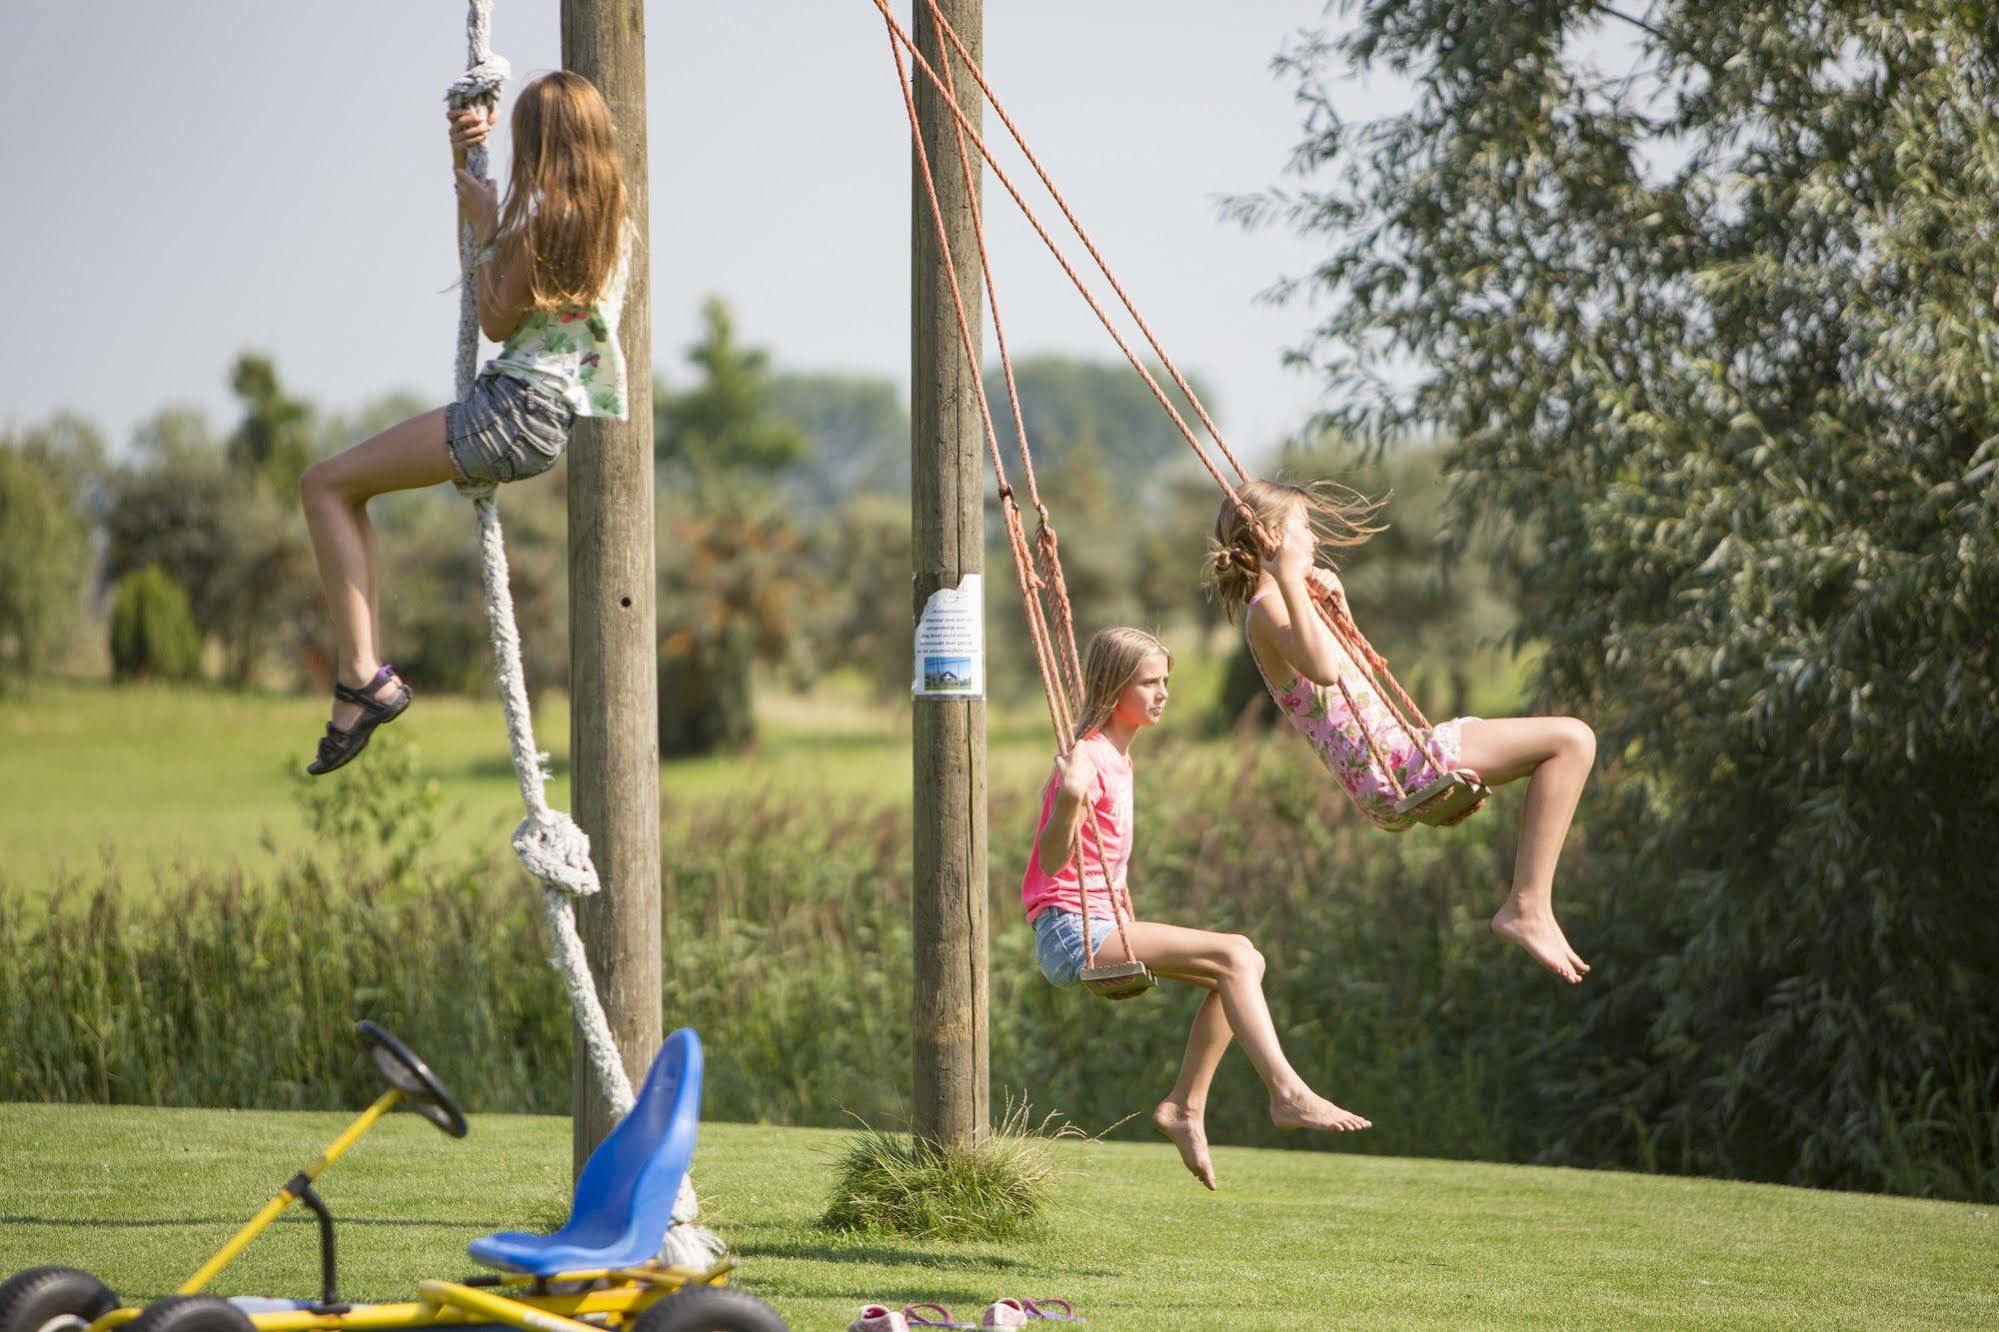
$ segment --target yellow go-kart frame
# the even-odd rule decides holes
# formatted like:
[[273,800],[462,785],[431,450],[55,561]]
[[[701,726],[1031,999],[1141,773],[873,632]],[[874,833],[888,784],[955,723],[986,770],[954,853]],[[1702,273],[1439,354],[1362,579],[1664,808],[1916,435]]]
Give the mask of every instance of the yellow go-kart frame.
[[[726,1258],[703,1270],[651,1262],[532,1275],[504,1273],[419,1282],[416,1301],[351,1305],[337,1294],[334,1220],[312,1183],[401,1102],[453,1137],[464,1137],[468,1126],[456,1103],[428,1067],[394,1036],[369,1021],[356,1030],[390,1087],[339,1134],[314,1163],[297,1174],[171,1295],[142,1308],[121,1306],[108,1288],[87,1273],[64,1267],[36,1267],[0,1283],[0,1332],[314,1332],[321,1329],[349,1332],[471,1326],[516,1328],[524,1332],[780,1332],[786,1326],[768,1306],[726,1283],[735,1263]],[[323,1288],[317,1301],[225,1300],[203,1293],[210,1282],[293,1203],[304,1203],[318,1218]],[[683,1036],[693,1044],[697,1083],[699,1051],[690,1031]]]

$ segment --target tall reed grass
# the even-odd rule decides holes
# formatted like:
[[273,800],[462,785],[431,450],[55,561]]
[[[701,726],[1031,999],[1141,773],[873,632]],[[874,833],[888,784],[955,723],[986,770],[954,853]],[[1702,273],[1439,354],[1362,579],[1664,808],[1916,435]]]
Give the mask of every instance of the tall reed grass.
[[[405,1036],[474,1110],[563,1111],[569,1099],[569,1045],[563,995],[545,961],[531,881],[497,857],[430,869],[419,852],[434,839],[435,795],[414,757],[385,734],[368,783],[323,783],[302,789],[320,846],[254,881],[239,871],[180,865],[160,894],[127,893],[115,865],[94,882],[60,884],[45,910],[28,911],[19,890],[0,897],[0,1098],[172,1105],[333,1108],[362,1100],[372,1077],[354,1053],[351,1022],[369,1016]],[[1387,838],[1367,828],[1312,774],[1269,746],[1161,748],[1142,760],[1137,897],[1149,915],[1252,935],[1270,958],[1269,992],[1295,1064],[1313,1081],[1381,1126],[1351,1145],[1432,1155],[1500,1156],[1532,1147],[1505,1110],[1530,1041],[1505,1018],[1523,966],[1483,930],[1507,861],[1498,818],[1476,821],[1451,834]],[[699,1027],[711,1052],[706,1102],[712,1117],[826,1125],[901,1122],[910,1061],[909,826],[906,811],[772,797],[702,801],[669,812],[663,856],[665,1022]],[[1170,1082],[1197,995],[1170,986],[1136,1003],[1109,1006],[1042,981],[1016,895],[1035,805],[1029,790],[999,796],[992,817],[994,1080],[1096,1131],[1145,1108]],[[1217,1141],[1278,1143],[1247,1064],[1226,1063],[1209,1113]]]
[[[21,886],[0,887],[0,1099],[287,1108],[352,1106],[372,1095],[372,1079],[350,1036],[354,1019],[372,1017],[410,1041],[474,1111],[565,1112],[569,1102],[569,1014],[541,938],[535,884],[500,856],[439,866],[432,852],[438,804],[418,762],[386,734],[366,782],[322,783],[301,794],[320,844],[264,873],[183,864],[165,872],[159,892],[129,893],[115,864],[32,903]],[[1269,1001],[1293,1064],[1324,1093],[1374,1119],[1374,1130],[1338,1139],[1341,1150],[1448,1157],[1679,1166],[1671,1144],[1635,1138],[1603,1157],[1575,1127],[1606,1108],[1580,1098],[1597,1044],[1579,1014],[1614,1011],[1623,1023],[1650,1023],[1642,991],[1592,1010],[1486,930],[1510,872],[1520,792],[1500,791],[1492,809],[1455,829],[1385,836],[1359,820],[1299,747],[1246,740],[1184,745],[1167,736],[1140,754],[1135,900],[1149,917],[1249,935],[1266,953]],[[830,1126],[904,1123],[910,1072],[910,825],[906,810],[774,794],[670,804],[662,838],[664,1023],[700,1028],[709,1051],[706,1111],[712,1118]],[[1037,792],[997,792],[991,816],[991,1060],[997,1100],[1013,1093],[1094,1133],[1137,1114],[1113,1136],[1144,1134],[1144,1114],[1171,1083],[1198,996],[1173,985],[1115,1006],[1043,982],[1017,901]],[[1916,1089],[1870,1160],[1871,1187],[1931,1196],[1999,1199],[1999,1117],[1978,1067],[1942,1068]],[[1616,890],[1592,870],[1585,841],[1563,856],[1564,920],[1598,964],[1590,986],[1615,986],[1644,948],[1643,923],[1592,915]],[[1209,1128],[1216,1143],[1317,1147],[1322,1141],[1275,1130],[1247,1062],[1229,1056],[1209,1102]]]

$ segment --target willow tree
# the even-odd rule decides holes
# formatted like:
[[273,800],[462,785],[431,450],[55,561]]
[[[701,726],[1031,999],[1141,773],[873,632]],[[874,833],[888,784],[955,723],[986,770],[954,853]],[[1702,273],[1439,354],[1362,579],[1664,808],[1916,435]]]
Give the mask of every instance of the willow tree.
[[[1292,289],[1326,311],[1298,352],[1333,388],[1337,424],[1386,436],[1420,424],[1449,434],[1460,515],[1518,533],[1522,634],[1546,645],[1540,685],[1599,725],[1608,762],[1587,821],[1596,970],[1540,1087],[1554,1157],[1970,1197],[1999,1198],[1999,767],[1990,760],[1999,696],[1999,132],[1999,8],[1990,3],[1531,3],[1368,0],[1341,37],[1305,40],[1280,59],[1308,113],[1294,187],[1240,202],[1246,219],[1289,224],[1324,241],[1324,262]],[[1393,70],[1410,82],[1407,108],[1374,120],[1339,119],[1329,81]]]

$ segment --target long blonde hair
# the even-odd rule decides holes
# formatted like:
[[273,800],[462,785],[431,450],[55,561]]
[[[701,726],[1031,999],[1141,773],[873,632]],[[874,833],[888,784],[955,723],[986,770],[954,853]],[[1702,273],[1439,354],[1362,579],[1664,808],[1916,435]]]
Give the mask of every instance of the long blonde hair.
[[[1253,479],[1236,487],[1237,493],[1256,521],[1272,533],[1280,529],[1298,505],[1305,505],[1312,528],[1323,546],[1345,549],[1358,546],[1385,527],[1371,521],[1385,503],[1333,482],[1323,481],[1301,484]],[[1255,592],[1266,555],[1257,531],[1232,502],[1225,500],[1218,515],[1205,566],[1205,577],[1231,621],[1239,618]]]
[[627,209],[627,198],[609,108],[599,91],[585,76],[559,69],[523,86],[512,112],[512,166],[499,226],[500,234],[524,246],[529,265],[529,290],[533,309],[548,310],[591,305],[603,294],[617,266]]
[[1075,723],[1075,739],[1079,740],[1100,729],[1110,719],[1122,694],[1135,680],[1146,658],[1154,654],[1165,655],[1170,672],[1173,655],[1158,638],[1144,630],[1121,626],[1101,630],[1091,638],[1086,649],[1083,665],[1085,696]]

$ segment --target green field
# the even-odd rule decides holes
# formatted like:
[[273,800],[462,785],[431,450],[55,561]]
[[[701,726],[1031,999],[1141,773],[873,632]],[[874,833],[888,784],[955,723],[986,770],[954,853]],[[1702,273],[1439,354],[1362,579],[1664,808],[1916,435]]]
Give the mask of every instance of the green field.
[[[0,699],[0,879],[29,890],[64,874],[89,878],[108,860],[117,862],[127,882],[146,882],[181,859],[210,868],[236,863],[257,871],[307,836],[294,785],[325,717],[321,700],[184,688],[42,683],[29,696]],[[907,711],[874,705],[853,691],[834,688],[809,697],[773,696],[761,708],[761,738],[751,754],[672,761],[662,765],[663,804],[670,818],[676,802],[730,790],[794,791],[907,802],[911,788]],[[439,855],[505,847],[521,812],[497,700],[426,695],[392,731],[415,748],[421,772],[437,781],[444,800]],[[1033,782],[1052,748],[1045,716],[1019,709],[994,712],[990,740],[991,781]],[[551,803],[568,807],[568,700],[558,695],[537,699],[536,740],[554,758]],[[366,757],[332,781],[366,775]]]
[[[696,1169],[707,1219],[729,1239],[742,1263],[740,1280],[801,1328],[840,1329],[864,1301],[940,1300],[962,1316],[1001,1294],[1071,1298],[1097,1329],[1364,1327],[1989,1327],[1999,1323],[1999,1214],[1990,1208],[1744,1184],[1608,1173],[1221,1148],[1221,1193],[1198,1190],[1165,1145],[1058,1143],[1062,1195],[1044,1234],[1005,1246],[834,1236],[815,1225],[829,1185],[836,1132],[724,1124],[706,1127]],[[54,1261],[95,1271],[129,1301],[166,1294],[345,1122],[344,1115],[58,1107],[0,1104],[0,1272]],[[452,1143],[407,1113],[389,1121],[323,1178],[320,1189],[341,1225],[342,1293],[363,1298],[404,1298],[419,1278],[467,1273],[464,1243],[492,1228],[556,1224],[567,1206],[568,1121],[551,1117],[477,1116],[466,1142]],[[317,1253],[308,1224],[295,1217],[262,1237],[217,1284],[222,1293],[311,1294]]]
[[[263,871],[309,835],[296,796],[327,708],[320,699],[192,687],[133,686],[54,680],[0,698],[0,882],[33,894],[64,876],[91,883],[112,863],[128,889],[177,878],[175,864]],[[662,813],[717,794],[755,792],[907,804],[912,789],[908,706],[874,697],[855,680],[833,679],[802,695],[766,689],[759,693],[759,738],[751,752],[662,763]],[[504,848],[521,812],[497,699],[427,694],[389,733],[413,748],[420,772],[436,781],[443,801],[435,854],[448,859]],[[1032,788],[1043,777],[1053,744],[1046,712],[1037,698],[988,708],[990,788]],[[1184,735],[1201,727],[1219,688],[1223,662],[1210,651],[1177,654],[1169,725]],[[1493,716],[1515,709],[1523,692],[1527,663],[1491,651],[1480,656],[1473,710]],[[535,698],[537,743],[553,757],[552,804],[568,808],[568,699],[551,694]],[[368,773],[366,757],[332,780],[351,781]]]

